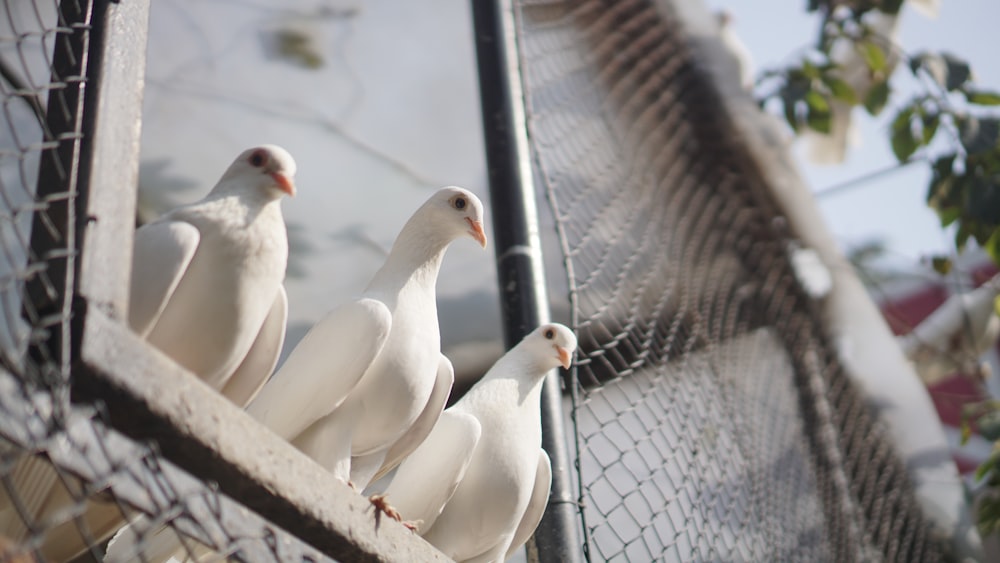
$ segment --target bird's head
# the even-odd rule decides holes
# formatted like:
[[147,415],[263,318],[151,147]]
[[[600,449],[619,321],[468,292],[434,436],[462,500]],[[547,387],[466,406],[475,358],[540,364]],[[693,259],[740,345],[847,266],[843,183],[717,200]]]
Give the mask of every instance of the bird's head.
[[524,338],[524,343],[539,360],[543,369],[547,371],[559,366],[569,369],[572,362],[572,357],[577,345],[577,340],[573,332],[567,327],[558,323],[548,323],[537,328]]
[[468,190],[453,186],[440,189],[428,200],[426,207],[433,217],[434,224],[449,231],[453,238],[458,238],[462,236],[469,236],[485,248],[487,244],[487,237],[485,233],[483,220],[484,212],[483,204],[477,196]]
[[296,163],[290,154],[284,149],[275,145],[262,145],[247,150],[240,154],[227,170],[219,183],[235,181],[255,186],[259,189],[263,190],[275,197],[279,197],[283,195],[294,196],[296,191],[294,183],[294,177],[296,170]]

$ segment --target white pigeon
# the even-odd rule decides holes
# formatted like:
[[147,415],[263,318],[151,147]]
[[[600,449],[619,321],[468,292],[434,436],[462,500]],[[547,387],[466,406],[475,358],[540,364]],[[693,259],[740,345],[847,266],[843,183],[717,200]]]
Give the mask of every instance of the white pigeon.
[[563,325],[552,323],[537,328],[502,357],[456,404],[444,411],[427,439],[400,464],[385,494],[403,518],[413,522],[417,531],[430,543],[456,561],[503,561],[527,541],[540,520],[548,499],[551,482],[551,462],[541,446],[540,396],[545,375],[559,365],[569,368],[577,343],[573,332]]
[[[295,161],[284,149],[269,144],[244,151],[229,167],[211,192],[201,201],[172,210],[163,217],[136,230],[128,321],[131,327],[138,334],[241,407],[255,395],[275,366],[284,338],[288,304],[283,286],[288,250],[285,227],[280,208],[281,196],[294,194]],[[37,521],[75,502],[45,461],[33,457],[22,460],[13,470],[14,488],[27,493],[21,500]],[[87,548],[72,521],[48,532],[41,551],[49,560],[67,560]],[[122,524],[121,511],[112,503],[91,503],[83,517],[93,538],[103,538]],[[28,534],[17,511],[4,500],[0,502],[0,533],[16,539],[25,539]]]
[[931,385],[958,373],[975,376],[988,376],[988,365],[981,361],[981,356],[996,345],[1000,332],[1000,318],[997,314],[994,302],[1000,292],[1000,274],[974,290],[950,297],[910,332],[897,338],[903,351],[911,361],[918,375],[925,384]]
[[244,151],[228,168],[216,186],[203,200],[174,210],[136,231],[129,317],[129,324],[138,334],[241,407],[250,402],[275,366],[282,345],[287,315],[287,298],[282,284],[288,257],[287,234],[280,207],[281,196],[294,194],[295,161],[285,150],[271,144]]
[[451,363],[441,352],[435,293],[436,280],[445,251],[453,240],[467,236],[486,246],[481,202],[473,193],[455,186],[439,189],[414,214],[399,233],[382,267],[378,270],[360,298],[332,310],[310,330],[248,408],[248,413],[339,477],[362,490],[387,461],[401,459],[426,437],[443,409],[454,379]]

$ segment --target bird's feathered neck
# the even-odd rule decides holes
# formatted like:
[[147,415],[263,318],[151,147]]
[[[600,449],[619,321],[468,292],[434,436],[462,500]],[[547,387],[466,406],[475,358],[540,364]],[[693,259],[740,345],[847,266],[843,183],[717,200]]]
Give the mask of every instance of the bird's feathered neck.
[[237,197],[249,205],[262,206],[282,199],[283,193],[275,189],[269,189],[263,185],[247,185],[251,182],[260,181],[256,178],[234,177],[221,179],[206,196],[205,200],[219,199],[227,197]]
[[474,394],[477,387],[485,390],[495,384],[506,385],[501,381],[508,381],[515,382],[517,387],[517,404],[522,405],[529,400],[533,404],[537,404],[542,384],[546,375],[550,370],[536,354],[519,348],[523,345],[523,341],[499,359],[469,393]]
[[446,249],[454,237],[439,227],[433,224],[429,215],[418,210],[404,226],[395,240],[383,266],[376,273],[368,287],[370,289],[396,290],[413,281],[417,281],[434,287]]

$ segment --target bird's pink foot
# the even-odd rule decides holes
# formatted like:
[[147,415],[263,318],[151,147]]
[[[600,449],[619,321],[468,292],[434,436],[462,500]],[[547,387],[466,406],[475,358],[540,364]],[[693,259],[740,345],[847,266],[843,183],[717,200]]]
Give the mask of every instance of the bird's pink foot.
[[369,497],[369,500],[375,508],[376,514],[380,512],[385,514],[389,517],[401,523],[407,528],[416,533],[417,524],[409,521],[403,521],[400,513],[393,507],[389,503],[385,494],[376,494]]
[[376,494],[369,497],[369,501],[374,505],[375,509],[398,521],[403,521],[398,511],[389,504],[386,495],[382,494]]

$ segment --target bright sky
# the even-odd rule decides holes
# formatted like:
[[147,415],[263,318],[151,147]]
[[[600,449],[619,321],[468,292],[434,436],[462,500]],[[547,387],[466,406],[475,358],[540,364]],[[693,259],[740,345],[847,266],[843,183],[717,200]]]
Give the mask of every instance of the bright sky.
[[[925,206],[925,198],[929,172],[926,165],[914,164],[904,169],[819,197],[820,206],[836,239],[843,245],[851,245],[878,237],[884,239],[894,263],[906,264],[933,253],[949,252],[951,237],[942,232],[935,214]],[[942,0],[938,19],[931,20],[905,6],[898,29],[903,50],[910,53],[926,50],[952,52],[970,63],[977,83],[985,88],[1000,92],[1000,59],[997,55],[996,22],[1000,20],[1000,3],[996,0]],[[706,0],[713,9],[725,7],[734,15],[733,28],[752,54],[757,72],[794,62],[793,51],[815,42],[819,18],[805,13],[806,0]],[[885,133],[895,113],[891,106],[899,107],[910,98],[908,92],[897,92],[890,101],[890,107],[875,119],[856,109],[855,120],[862,138],[862,144],[852,148],[842,166],[813,166],[801,158],[803,150],[794,151],[806,181],[815,193],[890,166],[895,162]],[[906,88],[913,83],[906,69],[898,70],[893,87]]]

